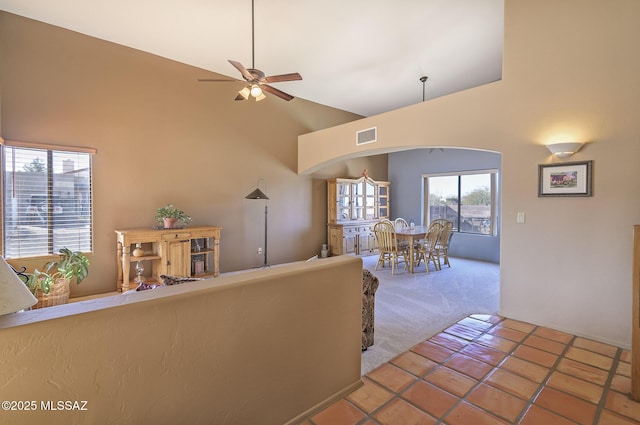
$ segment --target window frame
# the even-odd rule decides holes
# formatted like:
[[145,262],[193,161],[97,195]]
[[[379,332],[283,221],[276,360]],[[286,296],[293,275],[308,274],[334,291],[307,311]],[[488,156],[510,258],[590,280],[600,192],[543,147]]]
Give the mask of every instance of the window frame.
[[[90,208],[89,221],[89,250],[81,250],[86,253],[93,253],[94,239],[93,206],[94,195],[93,186],[93,157],[97,152],[96,148],[74,146],[58,145],[44,143],[7,140],[0,137],[0,172],[2,175],[0,178],[0,224],[3,234],[0,238],[0,255],[10,260],[26,260],[34,258],[39,258],[57,256],[57,252],[50,252],[46,254],[36,255],[20,255],[7,258],[6,253],[5,239],[6,235],[5,228],[5,178],[6,174],[5,165],[6,148],[10,148],[40,150],[44,152],[47,157],[51,157],[56,152],[68,152],[71,154],[89,154],[89,204]],[[51,193],[54,181],[50,173],[47,178],[47,192]],[[47,173],[49,173],[49,167],[47,167]],[[52,230],[56,226],[51,226]]]
[[[498,235],[498,192],[499,170],[494,168],[489,169],[469,170],[450,172],[426,173],[421,175],[423,189],[422,194],[423,222],[428,226],[431,222],[429,200],[429,178],[434,177],[458,177],[457,187],[458,195],[458,226],[454,227],[453,232],[482,236],[495,237]],[[460,229],[462,197],[461,190],[461,176],[468,175],[478,175],[480,174],[489,174],[490,178],[491,204],[490,202],[490,230],[488,234],[465,231]]]

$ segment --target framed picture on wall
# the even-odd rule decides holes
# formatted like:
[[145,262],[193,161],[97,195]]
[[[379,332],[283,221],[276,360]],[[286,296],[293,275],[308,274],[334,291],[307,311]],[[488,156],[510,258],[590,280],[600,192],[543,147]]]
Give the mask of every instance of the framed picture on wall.
[[554,164],[539,164],[538,197],[583,196],[592,196],[592,161],[583,161]]

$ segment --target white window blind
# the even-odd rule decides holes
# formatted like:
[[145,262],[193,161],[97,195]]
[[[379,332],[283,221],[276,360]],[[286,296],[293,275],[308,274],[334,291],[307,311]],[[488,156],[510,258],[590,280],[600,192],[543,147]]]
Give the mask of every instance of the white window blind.
[[27,257],[57,254],[60,248],[66,247],[74,251],[90,252],[92,248],[92,210],[91,165],[92,151],[88,149],[61,148],[57,149],[50,146],[40,145],[33,147],[23,144],[10,145],[7,141],[2,148],[3,204],[3,255],[7,258]]

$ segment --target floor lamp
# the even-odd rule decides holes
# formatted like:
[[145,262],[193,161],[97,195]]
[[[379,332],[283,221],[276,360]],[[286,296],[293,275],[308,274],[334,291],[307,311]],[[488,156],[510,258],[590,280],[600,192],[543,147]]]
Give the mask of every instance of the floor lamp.
[[267,260],[267,226],[268,208],[267,201],[269,198],[264,192],[260,190],[259,186],[262,180],[264,187],[265,192],[266,190],[266,181],[262,178],[260,178],[257,183],[257,188],[252,192],[246,196],[245,195],[245,199],[257,199],[255,200],[264,199],[265,201],[265,212],[264,235],[264,261],[263,268],[269,267]]

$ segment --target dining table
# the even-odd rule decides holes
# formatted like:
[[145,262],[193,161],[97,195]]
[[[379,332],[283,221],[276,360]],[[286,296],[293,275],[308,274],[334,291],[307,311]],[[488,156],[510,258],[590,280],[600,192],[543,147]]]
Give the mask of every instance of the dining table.
[[409,255],[410,259],[409,264],[409,269],[410,273],[414,273],[414,264],[415,260],[414,249],[416,242],[425,238],[428,231],[428,226],[409,226],[407,227],[399,227],[395,229],[396,235],[397,240],[404,240],[408,241],[409,249]]

